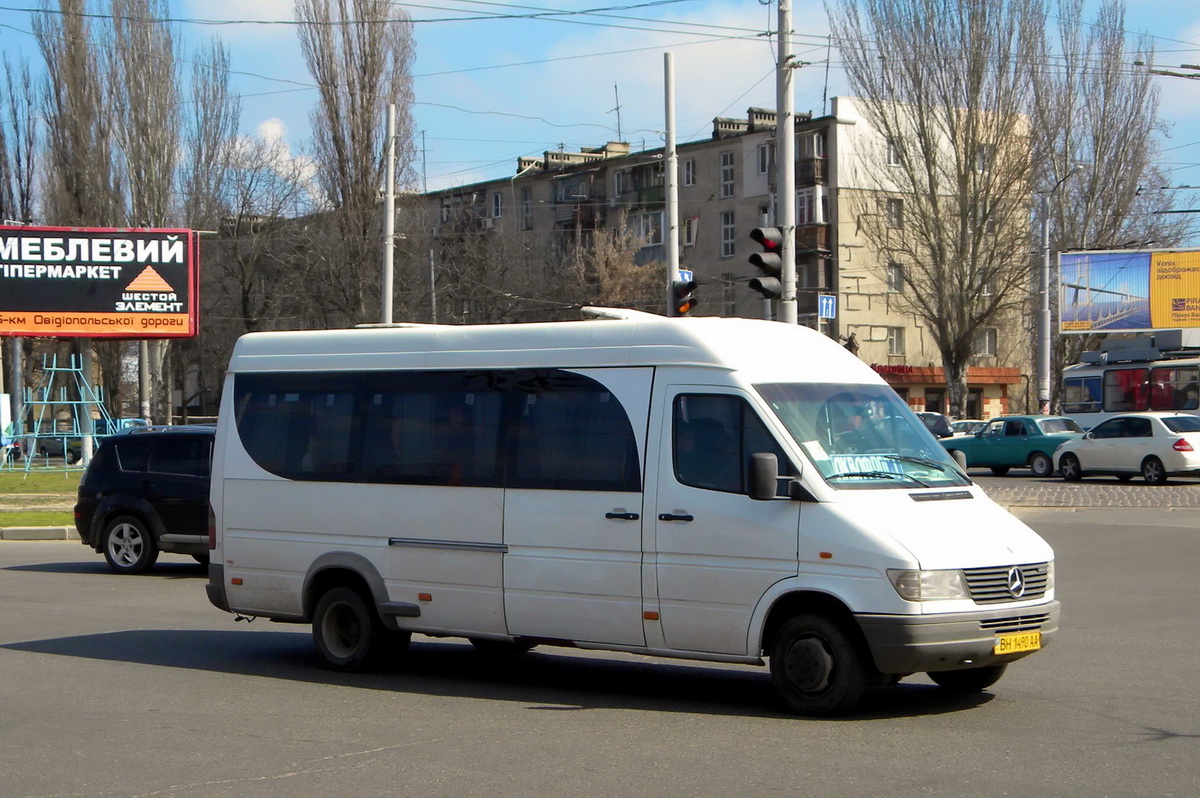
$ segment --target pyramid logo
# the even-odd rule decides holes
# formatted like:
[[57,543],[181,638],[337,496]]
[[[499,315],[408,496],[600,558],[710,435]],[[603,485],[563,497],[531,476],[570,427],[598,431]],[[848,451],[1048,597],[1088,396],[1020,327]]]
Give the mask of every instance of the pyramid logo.
[[157,272],[153,267],[147,266],[125,289],[125,291],[160,292],[172,292],[175,290]]

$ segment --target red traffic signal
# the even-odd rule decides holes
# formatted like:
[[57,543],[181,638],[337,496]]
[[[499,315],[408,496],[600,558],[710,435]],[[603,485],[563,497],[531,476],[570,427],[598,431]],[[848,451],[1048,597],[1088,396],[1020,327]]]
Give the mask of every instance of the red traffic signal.
[[748,261],[762,272],[760,276],[750,280],[748,284],[750,288],[771,299],[779,298],[782,293],[782,285],[780,280],[782,265],[780,253],[782,249],[783,237],[782,231],[778,227],[754,228],[750,234],[751,239],[762,246],[762,252],[752,254]]
[[700,303],[694,294],[698,284],[693,280],[678,280],[671,283],[670,293],[671,311],[673,316],[685,316]]

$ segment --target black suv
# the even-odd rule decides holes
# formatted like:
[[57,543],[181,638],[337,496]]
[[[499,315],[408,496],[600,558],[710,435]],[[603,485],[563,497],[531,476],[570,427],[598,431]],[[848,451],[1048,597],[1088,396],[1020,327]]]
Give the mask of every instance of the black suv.
[[133,427],[105,438],[92,459],[80,483],[74,512],[75,524],[84,545],[103,553],[109,565],[120,574],[142,573],[154,564],[160,551],[190,555],[203,564],[208,562],[208,507],[211,461],[215,428],[201,426]]

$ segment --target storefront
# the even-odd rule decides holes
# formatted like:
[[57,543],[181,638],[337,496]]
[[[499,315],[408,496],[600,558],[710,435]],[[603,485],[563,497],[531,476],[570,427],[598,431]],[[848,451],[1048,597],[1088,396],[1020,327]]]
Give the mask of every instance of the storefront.
[[[1023,399],[1028,383],[1028,377],[1015,368],[982,368],[970,367],[968,371],[966,404],[963,418],[985,419],[1015,411],[1025,403]],[[871,364],[872,369],[882,376],[914,411],[931,411],[950,415],[944,373],[941,367],[919,367],[915,366]]]

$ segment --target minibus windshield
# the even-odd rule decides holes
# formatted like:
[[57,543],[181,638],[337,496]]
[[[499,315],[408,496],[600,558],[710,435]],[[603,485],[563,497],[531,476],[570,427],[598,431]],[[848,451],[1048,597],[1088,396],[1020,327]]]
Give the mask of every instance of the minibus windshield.
[[970,483],[943,447],[892,389],[883,385],[774,383],[755,386],[825,480],[837,489],[865,489],[963,486]]

